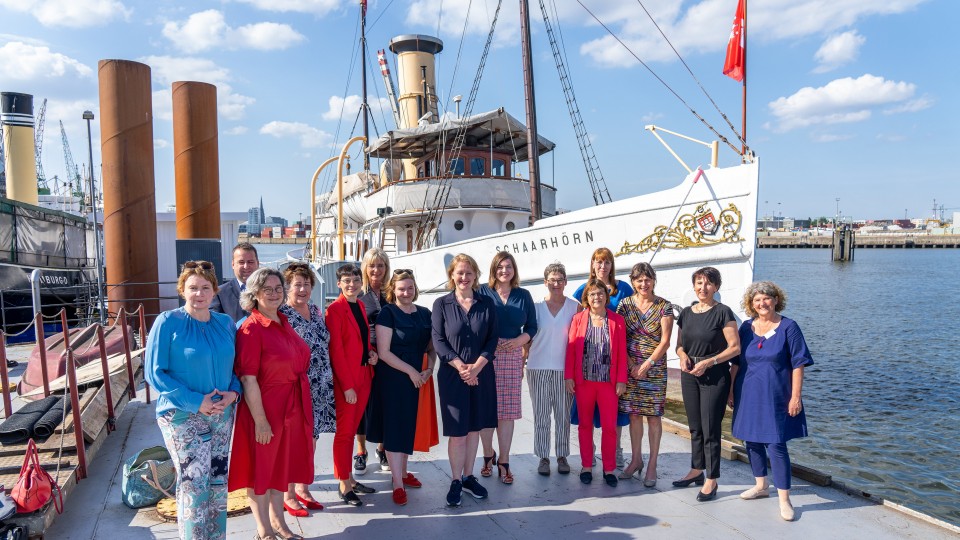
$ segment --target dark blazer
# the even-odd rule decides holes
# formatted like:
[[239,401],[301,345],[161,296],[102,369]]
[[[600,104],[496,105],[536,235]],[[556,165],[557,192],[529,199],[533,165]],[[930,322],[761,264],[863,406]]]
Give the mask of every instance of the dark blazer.
[[250,313],[241,309],[239,304],[240,288],[240,284],[236,278],[231,278],[229,281],[220,286],[219,290],[211,303],[211,310],[227,314],[233,319],[234,323],[249,315]]
[[[373,376],[373,366],[361,364],[360,359],[363,353],[362,334],[346,298],[342,294],[328,306],[325,316],[325,322],[330,333],[329,351],[335,384],[343,391],[351,389],[357,390],[364,386],[368,387]],[[358,302],[361,312],[366,320],[366,311],[362,302]],[[376,350],[368,343],[368,351]]]
[[[583,358],[587,328],[590,323],[589,310],[582,310],[575,315],[569,328],[566,355],[564,379],[572,379],[577,384],[584,382],[583,371]],[[611,339],[611,349],[610,384],[627,383],[627,365],[626,332],[625,319],[620,315],[607,308],[608,327]]]

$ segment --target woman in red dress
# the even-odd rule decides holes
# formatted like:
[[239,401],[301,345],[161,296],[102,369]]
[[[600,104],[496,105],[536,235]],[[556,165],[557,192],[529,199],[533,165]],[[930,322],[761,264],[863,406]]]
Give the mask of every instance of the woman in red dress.
[[258,538],[298,538],[285,523],[283,515],[283,496],[290,483],[312,484],[313,480],[313,460],[303,458],[313,455],[313,425],[311,396],[307,372],[311,351],[278,310],[285,297],[283,279],[278,271],[262,267],[249,277],[240,299],[241,307],[251,312],[237,333],[235,370],[243,386],[243,400],[239,406],[233,440],[228,485],[229,492],[245,487],[257,525]]

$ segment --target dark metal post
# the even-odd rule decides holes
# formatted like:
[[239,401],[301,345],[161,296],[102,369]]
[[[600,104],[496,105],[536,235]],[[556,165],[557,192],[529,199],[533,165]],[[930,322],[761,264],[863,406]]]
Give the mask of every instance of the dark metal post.
[[127,315],[124,307],[121,307],[117,317],[119,320],[121,325],[126,364],[126,368],[129,384],[129,391],[128,391],[130,399],[134,399],[135,397],[136,391],[134,383],[134,376],[132,368],[131,352],[129,342],[129,335],[127,325]]
[[108,412],[107,427],[108,431],[115,431],[116,418],[115,420],[114,403],[112,393],[112,386],[110,378],[110,374],[104,336],[103,326],[98,325],[97,329],[97,333],[103,374],[104,386],[107,402],[107,414]]
[[531,224],[542,217],[542,209],[540,197],[539,162],[539,149],[536,118],[533,66],[529,23],[529,0],[520,0],[520,12],[522,43],[523,69],[526,107],[527,138],[530,196]]
[[5,418],[9,418],[12,413],[12,403],[9,388],[9,379],[7,369],[6,344],[6,337],[4,332],[0,331],[0,382],[3,386],[2,392],[3,394],[3,403],[5,415]]
[[45,334],[43,326],[43,322],[42,313],[37,312],[35,316],[35,323],[36,341],[41,363],[42,382],[44,391],[44,398],[50,395],[48,370],[45,340]]
[[94,119],[94,114],[90,110],[85,110],[81,116],[87,122],[90,171],[90,192],[92,213],[94,229],[95,249],[95,260],[97,267],[98,306],[100,325],[106,324],[106,313],[104,301],[103,272],[103,265],[101,259],[101,242],[100,229],[98,224],[95,183],[94,176],[94,166],[92,148],[91,121]]
[[[142,303],[139,307],[139,316],[141,348],[145,348],[147,343],[148,333],[145,321],[145,309]],[[145,393],[146,404],[151,403],[151,396],[149,383],[144,379]],[[133,384],[133,379],[131,375],[131,387]]]
[[75,364],[72,348],[67,348],[67,374],[73,418],[77,457],[78,457],[77,479],[78,481],[86,477],[86,467],[85,446],[83,433]]

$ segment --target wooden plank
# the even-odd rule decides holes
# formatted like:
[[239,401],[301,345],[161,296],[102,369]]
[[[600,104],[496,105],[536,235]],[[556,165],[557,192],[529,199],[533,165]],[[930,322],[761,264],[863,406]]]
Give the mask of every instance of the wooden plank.
[[[22,463],[14,466],[4,465],[0,466],[0,475],[13,473],[19,475]],[[53,473],[57,470],[58,464],[56,461],[45,460],[40,466],[49,472]],[[63,459],[59,463],[61,473],[75,464],[76,460]],[[55,460],[55,455],[53,457]]]

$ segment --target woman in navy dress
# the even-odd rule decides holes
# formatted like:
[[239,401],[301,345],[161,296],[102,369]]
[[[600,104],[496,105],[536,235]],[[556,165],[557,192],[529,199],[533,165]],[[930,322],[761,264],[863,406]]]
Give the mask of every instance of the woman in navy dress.
[[739,495],[744,499],[755,499],[769,496],[766,462],[769,455],[774,480],[779,496],[780,516],[787,521],[794,520],[794,511],[789,498],[791,483],[791,468],[786,442],[791,439],[807,436],[807,430],[801,395],[805,367],[814,363],[801,331],[796,322],[779,314],[786,307],[786,294],[774,282],[765,281],[752,284],[748,287],[742,301],[742,306],[751,319],[740,325],[739,336],[742,344],[741,355],[733,360],[734,394],[733,436],[745,441],[756,485]]
[[[414,303],[418,296],[418,289],[411,270],[396,270],[386,287],[386,303],[381,308],[376,326],[378,353],[381,361],[376,366],[374,379],[377,383],[370,399],[380,414],[369,417],[367,436],[369,441],[383,444],[393,480],[393,501],[402,506],[407,502],[405,487],[419,488],[423,484],[407,469],[408,457],[413,454],[417,423],[420,389],[432,376],[435,357],[431,343],[431,315],[429,310]],[[429,353],[428,369],[422,369],[424,353]]]
[[480,272],[476,261],[467,254],[459,254],[453,258],[447,269],[448,287],[452,292],[437,299],[432,309],[432,339],[439,358],[438,387],[444,436],[448,436],[448,455],[453,479],[447,497],[447,506],[457,507],[461,505],[461,493],[464,489],[475,498],[484,499],[488,492],[472,474],[481,430],[496,427],[498,422],[496,384],[493,362],[498,341],[496,309],[491,299],[477,292]]

